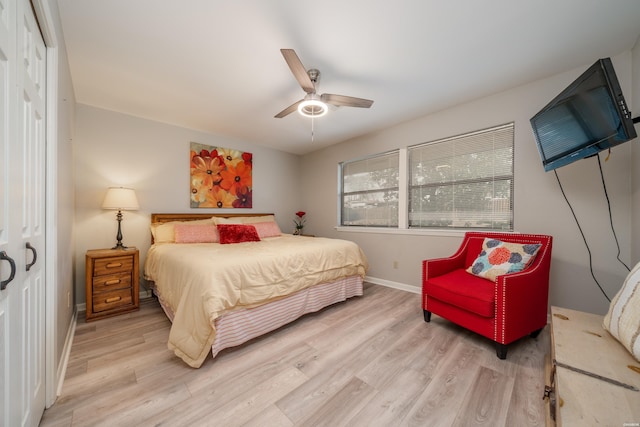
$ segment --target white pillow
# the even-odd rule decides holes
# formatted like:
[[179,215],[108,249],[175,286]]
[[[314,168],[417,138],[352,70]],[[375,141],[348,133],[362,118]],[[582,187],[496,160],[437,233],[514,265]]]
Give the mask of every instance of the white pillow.
[[630,271],[622,287],[611,301],[609,309],[604,318],[603,327],[613,336],[625,346],[636,360],[640,361],[640,262]]

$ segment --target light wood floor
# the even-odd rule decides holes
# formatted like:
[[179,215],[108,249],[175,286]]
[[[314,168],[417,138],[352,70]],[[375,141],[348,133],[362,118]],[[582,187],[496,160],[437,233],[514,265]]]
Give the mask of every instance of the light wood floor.
[[427,324],[423,319],[419,295],[375,285],[365,284],[365,295],[306,316],[289,325],[237,348],[225,350],[215,359],[209,358],[199,370],[188,367],[166,348],[170,324],[155,299],[144,300],[138,312],[88,323],[79,318],[61,397],[45,412],[41,426],[363,426],[509,426],[544,425],[543,400],[543,360],[549,348],[548,326],[535,340],[527,337],[511,345],[506,361],[497,359],[492,342],[462,329],[436,316]]

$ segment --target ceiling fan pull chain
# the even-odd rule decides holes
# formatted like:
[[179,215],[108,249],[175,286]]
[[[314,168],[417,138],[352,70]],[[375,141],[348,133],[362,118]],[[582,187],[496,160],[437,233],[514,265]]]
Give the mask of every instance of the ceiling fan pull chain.
[[313,144],[314,140],[314,118],[312,115],[311,120],[311,141]]

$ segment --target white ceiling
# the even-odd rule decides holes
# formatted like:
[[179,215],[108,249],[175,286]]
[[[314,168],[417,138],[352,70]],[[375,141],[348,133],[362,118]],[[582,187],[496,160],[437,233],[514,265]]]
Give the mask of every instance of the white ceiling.
[[[263,145],[300,155],[457,104],[591,63],[602,57],[612,56],[632,48],[640,35],[640,1],[636,0],[322,0],[241,0],[58,0],[77,102]],[[273,116],[305,95],[281,55],[280,48],[294,48],[304,65],[322,71],[319,91],[371,99],[375,101],[370,109],[339,107],[314,122],[315,138],[311,143],[311,120],[295,113],[279,120]]]

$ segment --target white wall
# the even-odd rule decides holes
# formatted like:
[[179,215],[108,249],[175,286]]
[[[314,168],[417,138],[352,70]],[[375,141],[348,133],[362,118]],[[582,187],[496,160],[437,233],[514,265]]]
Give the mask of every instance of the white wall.
[[73,239],[74,217],[74,193],[72,136],[74,125],[75,97],[72,85],[64,39],[56,0],[43,0],[33,3],[47,44],[48,77],[55,77],[47,80],[47,116],[53,119],[47,126],[47,188],[54,191],[46,197],[47,225],[47,237],[52,237],[52,242],[47,242],[47,248],[53,250],[46,253],[47,267],[56,266],[47,272],[47,298],[52,296],[53,301],[47,301],[47,309],[53,308],[53,325],[48,325],[48,331],[53,331],[53,336],[47,336],[52,340],[53,354],[48,357],[47,369],[51,369],[55,384],[48,384],[47,400],[51,398],[49,389],[58,385],[62,382],[64,374],[64,360],[69,330],[74,314],[73,294],[74,290],[73,267],[75,249]]
[[55,220],[56,227],[55,232],[57,239],[57,250],[55,255],[57,280],[57,334],[56,338],[57,354],[61,355],[65,343],[67,331],[73,314],[74,306],[74,263],[75,249],[73,240],[74,236],[75,205],[74,197],[73,131],[75,124],[75,99],[64,45],[62,42],[59,46],[58,71],[58,98],[57,102],[58,128],[56,163],[56,177],[57,201]]
[[[461,240],[461,236],[387,234],[336,232],[338,201],[336,196],[338,162],[515,121],[515,230],[522,232],[551,234],[554,238],[550,291],[551,304],[603,314],[608,307],[608,302],[598,289],[590,274],[588,253],[568,206],[564,200],[553,172],[544,173],[529,122],[534,114],[592,64],[586,63],[584,67],[420,118],[364,137],[359,138],[306,155],[302,161],[304,196],[304,208],[308,213],[307,232],[330,237],[346,238],[360,244],[370,260],[369,276],[377,280],[421,288],[421,263],[422,259],[451,255]],[[617,251],[609,223],[608,210],[595,157],[581,161],[558,170],[558,174],[583,229],[593,257],[595,275],[611,299],[620,286],[628,270],[615,259]],[[631,153],[632,143],[615,147],[608,162],[604,161],[605,153],[601,157],[616,230],[622,251],[621,257],[627,264],[631,262],[631,240],[638,241],[637,231],[632,240],[631,214],[632,210]],[[628,52],[612,58],[624,92],[630,99],[632,76],[632,53]],[[393,268],[393,261],[398,261],[398,269]],[[635,189],[640,187],[636,176]],[[632,261],[638,262],[638,252]]]
[[[124,212],[122,226],[123,244],[140,248],[142,270],[146,252],[150,244],[150,214],[156,212],[187,212],[210,213],[233,212],[274,212],[283,232],[291,232],[294,213],[301,209],[299,176],[300,164],[298,156],[267,148],[254,144],[151,121],[79,104],[76,114],[76,131],[74,141],[76,178],[75,182],[76,200],[76,302],[81,305],[85,303],[85,254],[88,249],[107,248],[115,246],[117,229],[116,212],[102,210],[101,205],[108,186],[122,186],[135,188],[141,210]],[[253,209],[191,209],[189,195],[189,151],[191,141],[209,145],[236,149],[253,153]]]

